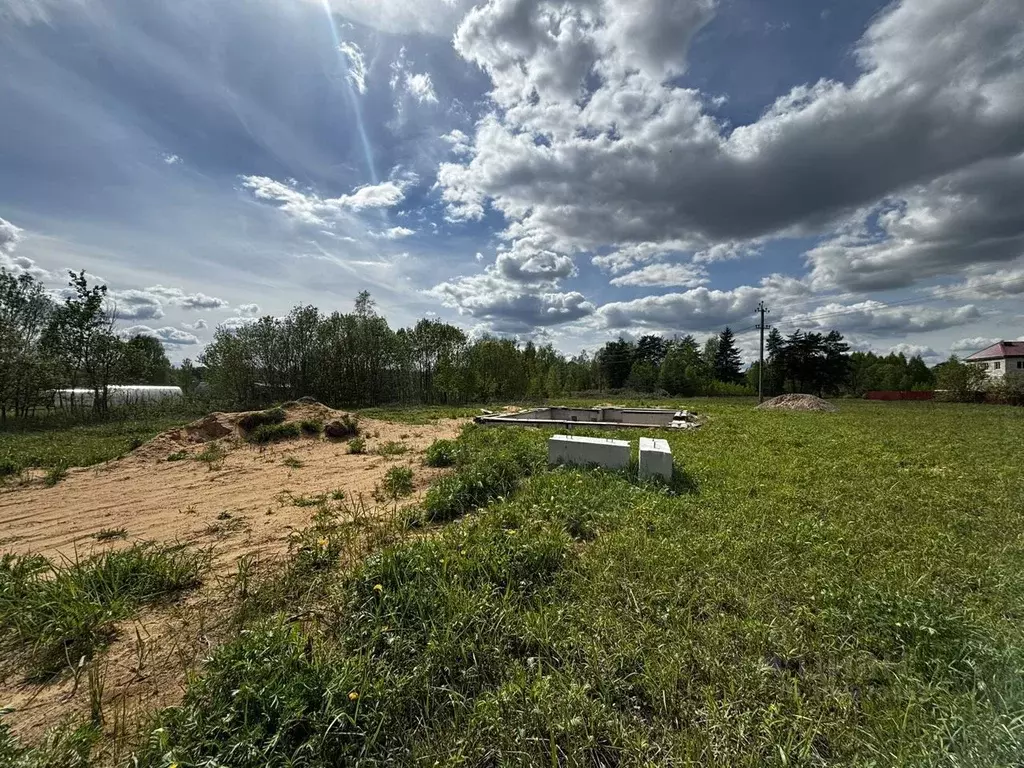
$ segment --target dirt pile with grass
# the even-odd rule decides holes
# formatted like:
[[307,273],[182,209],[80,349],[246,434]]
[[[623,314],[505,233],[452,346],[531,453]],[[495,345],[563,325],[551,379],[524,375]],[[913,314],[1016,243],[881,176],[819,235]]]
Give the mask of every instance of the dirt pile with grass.
[[758,410],[814,411],[826,412],[839,412],[837,407],[818,397],[806,394],[786,394],[768,400],[757,406]]

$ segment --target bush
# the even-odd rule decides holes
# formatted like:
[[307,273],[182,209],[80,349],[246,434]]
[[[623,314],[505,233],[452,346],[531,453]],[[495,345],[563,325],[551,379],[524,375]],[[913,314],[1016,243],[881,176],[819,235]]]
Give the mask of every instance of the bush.
[[30,674],[34,676],[51,676],[67,666],[74,666],[82,656],[89,657],[112,637],[114,623],[130,614],[136,607],[199,586],[204,557],[200,554],[173,547],[141,544],[66,565],[54,565],[44,557],[5,555],[0,562],[0,648],[10,660],[17,654],[23,658]]
[[262,426],[276,425],[284,422],[288,416],[283,408],[273,408],[267,410],[248,413],[239,418],[238,423],[239,428],[244,432],[250,432]]
[[323,421],[318,420],[302,420],[299,425],[302,432],[309,436],[319,436],[324,429]]
[[438,468],[442,468],[452,466],[455,462],[456,445],[455,441],[444,439],[440,439],[435,441],[427,448],[425,456],[425,462],[427,466]]
[[346,414],[340,418],[333,420],[327,423],[324,428],[324,433],[327,438],[336,440],[349,438],[359,434],[358,418],[350,414]]
[[285,424],[263,424],[255,428],[246,438],[248,442],[261,445],[298,438],[301,434],[301,430],[298,424],[293,422]]
[[413,470],[408,467],[392,467],[386,473],[382,482],[375,492],[378,501],[391,500],[396,500],[412,494],[414,489],[413,480]]
[[59,462],[48,470],[44,478],[44,485],[47,487],[53,487],[67,477],[67,467],[63,462]]
[[365,453],[365,440],[358,437],[353,439],[348,443],[349,453],[352,454],[361,454]]
[[403,443],[395,441],[389,441],[380,445],[375,451],[378,455],[386,457],[402,455],[408,452],[409,448]]

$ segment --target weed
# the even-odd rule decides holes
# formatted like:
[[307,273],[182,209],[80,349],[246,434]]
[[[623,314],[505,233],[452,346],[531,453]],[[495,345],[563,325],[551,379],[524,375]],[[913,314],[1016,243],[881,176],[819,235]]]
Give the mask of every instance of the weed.
[[248,413],[239,418],[238,425],[243,432],[248,433],[253,431],[260,427],[278,425],[284,422],[287,418],[287,414],[283,408],[273,408],[267,410]]
[[294,439],[301,435],[301,430],[298,424],[294,423],[286,423],[282,424],[261,424],[247,434],[246,440],[251,443],[258,444],[265,444]]
[[299,425],[302,432],[309,436],[318,436],[324,431],[324,425],[322,421],[318,420],[302,420]]
[[375,451],[376,454],[385,457],[392,457],[402,455],[408,452],[409,448],[406,444],[394,441],[389,441],[380,445]]
[[221,443],[217,442],[209,442],[201,452],[195,455],[195,460],[206,463],[212,467],[222,461],[227,456],[227,451]]
[[117,528],[115,529],[103,529],[93,535],[97,541],[107,541],[127,538],[127,530],[123,528]]
[[[13,768],[81,768],[93,764],[92,755],[102,735],[101,730],[92,724],[77,724],[72,720],[66,719],[46,733],[39,745],[30,747],[22,745],[11,733],[8,724],[0,720],[0,765],[9,766]],[[4,713],[0,709],[0,717]]]
[[382,481],[374,492],[374,499],[381,502],[391,500],[397,500],[412,494],[414,489],[413,480],[413,470],[408,467],[396,466],[387,471]]
[[425,462],[427,466],[438,468],[442,468],[452,466],[455,462],[455,455],[456,445],[455,441],[444,439],[437,439],[427,449],[425,455]]
[[179,451],[175,452],[168,455],[166,460],[169,462],[173,462],[188,459],[190,455],[188,451],[184,450]]
[[348,452],[351,454],[365,454],[366,444],[365,439],[357,437],[349,441],[348,446]]
[[0,478],[9,477],[17,474],[23,470],[13,459],[0,459]]
[[334,489],[330,494],[330,498],[335,501],[343,501],[346,497],[346,492],[342,489]]
[[233,515],[229,511],[225,510],[221,512],[216,516],[216,520],[227,520],[232,519]]
[[129,451],[133,451],[141,447],[145,442],[141,437],[137,436],[133,436],[129,441]]
[[306,466],[304,462],[298,458],[293,456],[287,456],[282,460],[282,464],[287,467],[291,469],[300,469]]
[[68,471],[66,466],[62,463],[58,463],[48,469],[44,477],[44,485],[47,487],[53,487],[67,477]]
[[321,506],[327,501],[327,494],[319,494],[317,495],[308,496],[304,495],[294,496],[289,495],[291,504],[300,508],[316,507]]
[[123,550],[105,553],[82,561],[54,564],[42,557],[5,555],[0,562],[0,646],[10,659],[19,661],[32,676],[48,676],[75,665],[82,656],[88,658],[112,637],[114,622],[131,614],[136,607],[198,586],[205,556],[176,547],[138,544]]

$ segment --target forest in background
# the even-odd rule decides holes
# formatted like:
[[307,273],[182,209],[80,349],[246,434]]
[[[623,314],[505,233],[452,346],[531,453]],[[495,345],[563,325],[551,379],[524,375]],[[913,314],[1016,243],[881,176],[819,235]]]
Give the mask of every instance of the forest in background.
[[[0,268],[0,419],[22,416],[49,406],[53,389],[79,388],[92,390],[91,408],[101,415],[109,409],[109,387],[116,384],[179,385],[187,395],[226,407],[248,408],[308,396],[337,407],[363,407],[390,403],[455,404],[542,399],[577,393],[622,391],[688,396],[752,395],[757,392],[759,365],[744,367],[733,332],[728,328],[701,343],[692,335],[611,340],[598,350],[571,356],[544,345],[487,335],[472,338],[455,325],[424,318],[410,328],[392,329],[367,292],[359,293],[352,312],[326,314],[312,306],[296,306],[285,318],[264,317],[239,328],[219,328],[199,358],[172,367],[158,339],[141,335],[125,339],[118,333],[116,309],[104,285],[90,285],[85,273],[72,273],[61,301],[28,274],[16,275]],[[765,395],[805,391],[823,396],[860,395],[869,390],[920,390],[942,388],[970,393],[980,387],[979,371],[954,359],[930,369],[921,358],[851,351],[840,333],[795,332],[785,337],[774,328],[766,338]]]

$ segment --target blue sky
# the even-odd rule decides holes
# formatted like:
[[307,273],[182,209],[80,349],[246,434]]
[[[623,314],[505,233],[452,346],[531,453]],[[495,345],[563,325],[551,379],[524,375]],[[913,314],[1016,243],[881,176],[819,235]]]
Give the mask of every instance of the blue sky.
[[[84,269],[108,283],[127,329],[150,329],[163,339],[173,360],[199,354],[217,326],[231,327],[302,304],[347,310],[358,291],[368,289],[394,326],[435,315],[468,328],[548,341],[571,353],[622,334],[710,332],[754,325],[753,308],[764,299],[781,330],[839,328],[858,349],[921,351],[929,361],[1024,333],[1024,18],[1017,0],[903,0],[894,3],[727,0],[221,0],[0,0],[0,267],[28,271],[57,289],[65,268]],[[756,338],[747,330],[740,337],[748,355]]]

